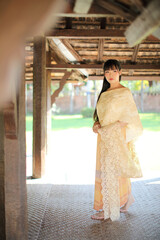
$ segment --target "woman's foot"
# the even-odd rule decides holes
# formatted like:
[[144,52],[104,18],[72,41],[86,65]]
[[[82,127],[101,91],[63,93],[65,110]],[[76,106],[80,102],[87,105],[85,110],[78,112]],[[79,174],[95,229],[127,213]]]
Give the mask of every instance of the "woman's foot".
[[134,204],[135,200],[132,194],[131,193],[128,197],[128,201],[127,202],[124,206],[120,208],[120,212],[127,212],[129,207],[132,205],[133,202]]
[[95,220],[104,220],[104,211],[101,211],[91,216],[92,219]]

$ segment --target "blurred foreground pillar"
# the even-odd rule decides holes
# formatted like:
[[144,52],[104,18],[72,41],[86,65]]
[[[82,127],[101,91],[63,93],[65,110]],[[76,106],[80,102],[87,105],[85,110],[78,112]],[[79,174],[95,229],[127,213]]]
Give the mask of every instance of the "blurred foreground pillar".
[[7,240],[28,240],[28,232],[27,205],[26,177],[26,156],[25,133],[25,89],[24,78],[19,92],[19,96],[17,97],[15,91],[13,95],[16,97],[12,97],[12,101],[8,103],[0,113],[0,239]]

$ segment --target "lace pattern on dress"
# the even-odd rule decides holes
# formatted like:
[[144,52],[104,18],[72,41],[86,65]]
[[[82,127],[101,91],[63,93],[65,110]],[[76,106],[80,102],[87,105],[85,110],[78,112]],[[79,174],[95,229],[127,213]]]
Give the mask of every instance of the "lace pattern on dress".
[[100,148],[101,158],[101,169],[102,189],[103,201],[104,219],[111,218],[112,221],[118,220],[120,216],[120,206],[119,185],[119,176],[132,178],[136,177],[142,177],[142,174],[138,158],[135,152],[134,143],[132,142],[126,143],[121,131],[120,122],[116,122],[101,128],[98,130],[101,136]]

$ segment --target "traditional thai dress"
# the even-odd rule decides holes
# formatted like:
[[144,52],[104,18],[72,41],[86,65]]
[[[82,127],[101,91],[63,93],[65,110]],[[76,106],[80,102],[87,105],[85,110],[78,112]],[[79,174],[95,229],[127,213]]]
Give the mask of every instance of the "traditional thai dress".
[[[104,92],[101,95],[97,105],[97,113],[101,127],[98,131],[97,146],[96,169],[95,185],[94,206],[94,210],[104,210],[104,219],[110,218],[112,221],[120,219],[120,207],[124,205],[128,200],[128,196],[131,192],[131,185],[130,178],[135,178],[142,177],[142,173],[138,158],[135,151],[134,143],[138,136],[142,135],[143,129],[135,103],[131,91],[127,88],[122,87]],[[127,123],[127,127],[121,128],[119,120],[120,121]]]

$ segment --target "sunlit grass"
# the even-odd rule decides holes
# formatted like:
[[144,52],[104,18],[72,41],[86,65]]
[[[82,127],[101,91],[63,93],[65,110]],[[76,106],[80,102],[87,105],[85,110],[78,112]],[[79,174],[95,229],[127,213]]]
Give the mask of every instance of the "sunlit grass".
[[[76,129],[84,127],[92,127],[93,123],[93,119],[91,118],[83,118],[82,115],[59,115],[55,116],[52,116],[52,130],[55,131],[68,129],[72,128]],[[144,129],[150,131],[160,131],[160,113],[139,113],[140,117]],[[32,131],[33,126],[32,128],[33,117],[30,115],[29,114],[26,118],[26,130],[28,131]]]
[[140,113],[140,118],[144,129],[151,131],[160,131],[160,113]]

